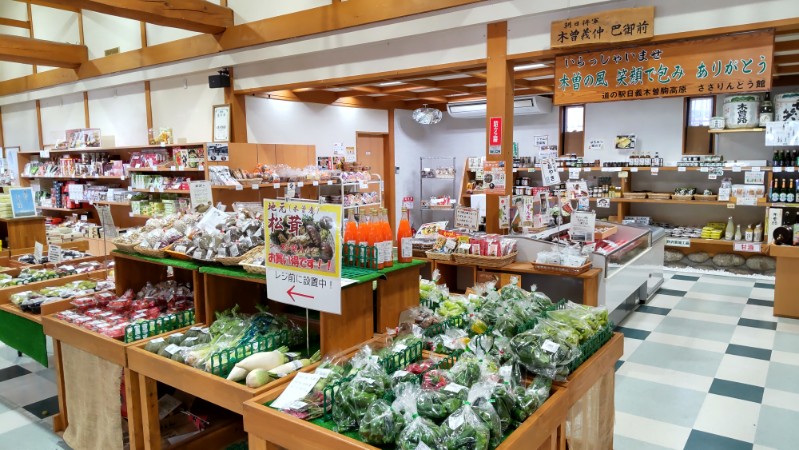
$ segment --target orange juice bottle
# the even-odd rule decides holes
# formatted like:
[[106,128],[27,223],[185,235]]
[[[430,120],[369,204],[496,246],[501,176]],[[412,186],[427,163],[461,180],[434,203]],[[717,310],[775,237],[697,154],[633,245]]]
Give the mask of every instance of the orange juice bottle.
[[370,246],[374,247],[377,250],[374,254],[375,259],[371,263],[370,268],[376,269],[380,269],[384,268],[383,263],[383,253],[381,248],[382,236],[380,220],[378,212],[375,209],[370,214],[370,219],[371,223],[369,233],[368,241]]
[[384,267],[393,267],[393,238],[391,228],[388,219],[388,210],[384,208],[382,211],[382,221],[383,239],[385,250]]
[[344,249],[343,256],[347,265],[354,266],[357,260],[358,232],[358,225],[354,218],[354,214],[353,210],[350,210],[345,228],[344,239]]
[[404,263],[411,262],[413,254],[412,245],[412,237],[409,210],[403,206],[402,210],[401,219],[398,228],[396,240],[399,248],[398,257],[398,263]]
[[360,216],[360,220],[357,231],[358,252],[357,261],[357,266],[362,267],[367,267],[367,254],[368,240],[370,228],[370,218],[367,214],[363,213]]

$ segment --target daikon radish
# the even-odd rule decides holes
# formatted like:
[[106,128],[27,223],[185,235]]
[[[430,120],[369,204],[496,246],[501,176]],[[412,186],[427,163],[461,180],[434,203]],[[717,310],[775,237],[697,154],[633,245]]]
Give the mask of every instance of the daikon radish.
[[227,379],[233,381],[239,381],[244,380],[249,372],[258,368],[266,370],[270,370],[283,364],[288,360],[284,353],[289,351],[289,347],[283,346],[273,351],[267,352],[260,352],[252,354],[236,364]]
[[276,378],[280,378],[285,376],[304,367],[306,367],[320,360],[321,356],[320,350],[310,357],[312,358],[291,361],[268,371],[269,376]]
[[258,368],[251,371],[247,374],[246,379],[246,383],[247,387],[252,388],[259,388],[272,381],[273,379],[268,371],[263,369]]

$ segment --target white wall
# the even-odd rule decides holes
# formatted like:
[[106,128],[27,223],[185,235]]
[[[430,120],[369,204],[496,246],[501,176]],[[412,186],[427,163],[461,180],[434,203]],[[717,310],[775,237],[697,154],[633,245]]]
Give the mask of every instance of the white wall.
[[[447,157],[456,157],[456,197],[459,197],[464,166],[467,157],[486,155],[485,118],[467,119],[453,119],[446,114],[439,124],[429,126],[417,124],[412,118],[412,112],[407,110],[395,110],[395,149],[396,165],[401,169],[396,177],[397,215],[400,210],[403,196],[413,196],[418,204],[420,197],[420,158],[424,156]],[[550,144],[557,144],[558,136],[558,109],[554,107],[552,113],[540,115],[518,116],[514,117],[514,141],[519,143],[519,156],[535,156],[537,151],[534,147],[534,135],[548,135]],[[450,195],[451,186],[447,182],[432,181],[425,184],[425,195]],[[430,213],[425,216],[425,220],[432,220],[444,214]],[[421,220],[418,210],[413,211],[415,224],[419,224]]]
[[2,119],[4,143],[6,147],[13,147],[18,146],[22,151],[37,150],[41,148],[38,141],[37,123],[35,102],[28,102],[12,105],[3,106],[0,112],[2,113]]
[[[25,76],[32,74],[32,65],[0,61],[0,81],[3,81]],[[27,29],[7,26],[0,26],[0,33],[3,34],[24,37],[29,37],[29,33]],[[15,20],[27,20],[26,11],[22,18]],[[24,8],[24,3],[12,2],[6,2],[4,3],[21,4]],[[0,17],[11,17],[0,14]]]
[[105,50],[119,47],[120,53],[141,48],[141,33],[139,21],[107,15],[95,12],[83,10],[84,42],[88,49],[89,59],[95,59],[105,56]]
[[346,146],[356,146],[356,132],[388,132],[388,111],[327,105],[268,99],[260,97],[248,96],[246,100],[248,139],[250,143],[288,144],[314,144],[318,156],[331,156],[333,144],[341,142]]
[[259,1],[245,0],[228,0],[228,6],[234,10],[234,21],[236,25],[240,24],[291,13],[303,10],[331,4],[331,0],[294,0],[290,1],[278,0],[263,0]]
[[586,151],[585,156],[590,162],[596,159],[607,160],[624,160],[632,152],[616,150],[614,143],[616,135],[627,134],[635,134],[638,140],[637,148],[659,153],[667,162],[678,160],[682,154],[683,98],[656,99],[588,104],[585,111],[585,146],[593,139],[604,139],[604,151]]
[[143,82],[130,85],[93,91],[89,91],[89,107],[90,119],[92,128],[100,128],[102,136],[115,136],[115,146],[147,145],[148,141],[146,118],[146,111]]
[[85,116],[83,96],[81,92],[67,96],[45,99],[40,102],[41,107],[42,131],[43,144],[56,144],[58,140],[65,140],[65,129],[85,128]]
[[186,138],[188,142],[205,142],[211,140],[212,120],[212,106],[224,103],[224,89],[212,89],[208,87],[208,74],[202,73],[192,75],[152,81],[150,85],[151,89],[151,100],[153,119],[153,126],[156,130],[160,127],[172,127],[175,139]]

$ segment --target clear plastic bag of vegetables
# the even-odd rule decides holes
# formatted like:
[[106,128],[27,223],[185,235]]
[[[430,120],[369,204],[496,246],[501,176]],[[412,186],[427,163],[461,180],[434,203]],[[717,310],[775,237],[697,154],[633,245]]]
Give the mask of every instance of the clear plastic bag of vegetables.
[[542,292],[538,291],[536,284],[531,286],[530,300],[535,303],[539,310],[545,310],[551,308],[554,304],[549,296],[548,296]]
[[370,404],[384,396],[391,388],[391,380],[384,370],[375,359],[369,358],[351,381],[343,383],[335,393],[332,411],[333,420],[340,431],[351,429],[357,427]]
[[320,375],[321,377],[308,394],[299,402],[294,402],[282,411],[295,417],[305,420],[311,420],[319,417],[324,414],[326,405],[330,409],[330,399],[325,406],[325,389],[329,386],[333,386],[343,378],[347,376],[351,366],[344,358],[325,358],[312,373]]
[[561,381],[565,380],[569,372],[568,365],[582,354],[579,345],[579,334],[572,328],[547,319],[543,319],[531,330],[525,331],[511,339],[511,350],[520,363],[529,370],[539,375]]
[[468,389],[464,386],[454,383],[450,383],[438,390],[424,389],[418,394],[416,401],[416,406],[417,414],[428,419],[439,422],[448,417],[462,406],[463,402],[467,400],[468,394]]
[[475,356],[465,354],[459,358],[449,371],[451,382],[470,388],[481,379],[482,374],[481,361]]
[[404,427],[405,422],[402,415],[395,411],[389,403],[383,399],[379,399],[369,405],[359,425],[359,434],[364,441],[371,444],[379,445],[392,444],[396,441]]
[[574,303],[570,301],[566,304],[564,309],[549,311],[546,315],[551,319],[572,327],[580,333],[580,342],[585,342],[607,324],[607,310],[604,308],[595,308]]
[[411,382],[403,382],[394,386],[393,391],[395,399],[392,405],[393,409],[404,415],[405,420],[409,422],[413,416],[417,414],[417,399],[421,392],[421,388],[417,383]]
[[451,415],[441,426],[444,433],[444,444],[442,448],[449,450],[461,450],[465,449],[474,450],[487,450],[490,448],[491,432],[489,426],[485,424],[472,405],[466,402],[463,406]]
[[470,340],[467,331],[456,328],[449,328],[443,333],[428,339],[426,342],[426,346],[436,353],[446,354],[450,354],[456,351],[465,349]]
[[500,298],[505,301],[518,301],[527,299],[530,297],[530,293],[517,285],[519,281],[517,277],[511,277],[509,283],[505,285],[499,290]]
[[491,398],[493,403],[492,405],[496,411],[500,420],[502,430],[503,434],[511,425],[513,421],[513,411],[515,404],[515,396],[511,384],[507,382],[493,384],[492,387]]
[[522,386],[517,386],[514,390],[514,396],[515,402],[513,410],[513,421],[519,424],[528,418],[549,398],[552,384],[552,380],[544,377],[536,377],[532,383],[526,388]]
[[477,383],[469,392],[469,401],[477,414],[489,428],[490,432],[490,447],[493,448],[499,445],[502,440],[504,431],[500,417],[493,405],[492,395],[494,386],[493,383]]
[[444,435],[442,429],[429,419],[421,416],[414,416],[408,424],[402,431],[397,442],[399,450],[419,450],[426,447],[432,450],[443,448]]

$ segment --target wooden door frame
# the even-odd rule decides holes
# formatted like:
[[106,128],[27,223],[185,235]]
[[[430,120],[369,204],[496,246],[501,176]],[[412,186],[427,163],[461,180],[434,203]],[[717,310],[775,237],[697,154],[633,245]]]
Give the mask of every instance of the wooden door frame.
[[395,223],[395,171],[395,161],[393,137],[393,110],[389,110],[389,132],[370,132],[356,131],[356,147],[359,136],[378,136],[383,138],[383,175],[384,189],[383,194],[384,206],[388,211],[389,222],[393,231]]

